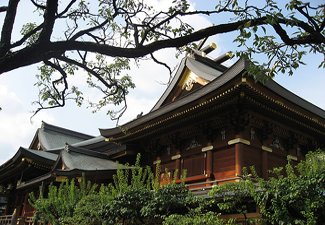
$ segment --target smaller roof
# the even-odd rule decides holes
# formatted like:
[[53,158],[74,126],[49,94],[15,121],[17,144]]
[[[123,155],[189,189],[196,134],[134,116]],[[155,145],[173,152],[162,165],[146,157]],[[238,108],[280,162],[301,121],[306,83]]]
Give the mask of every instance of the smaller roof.
[[58,155],[56,154],[44,151],[28,149],[24,148],[21,147],[21,149],[25,150],[25,151],[35,155],[33,158],[36,158],[36,156],[40,157],[47,160],[56,161],[58,157]]
[[32,142],[30,146],[31,149],[38,137],[38,139],[40,144],[43,150],[48,150],[58,148],[65,146],[66,141],[67,143],[73,144],[94,138],[94,136],[88,135],[56,126],[48,124],[43,121],[42,122],[42,126],[38,129]]
[[86,154],[78,153],[80,152],[66,150],[62,150],[61,155],[61,159],[66,168],[65,170],[73,170],[75,169],[87,171],[94,170],[115,170],[117,169],[116,162],[113,161],[105,158],[106,157],[100,158],[95,156],[91,156]]
[[0,173],[3,169],[7,168],[16,163],[20,163],[21,162],[21,158],[24,158],[25,157],[33,160],[39,162],[46,164],[53,165],[56,160],[57,160],[58,156],[58,155],[53,153],[36,150],[29,149],[21,147],[19,149],[13,157],[6,162],[0,166]]
[[[81,148],[72,146],[67,144],[65,148],[60,151],[60,155],[58,156],[54,166],[53,166],[52,170],[47,173],[29,180],[20,184],[16,189],[21,189],[31,185],[35,185],[43,181],[48,180],[52,180],[59,176],[65,176],[80,175],[84,173],[91,176],[91,175],[102,174],[109,177],[117,171],[118,165],[113,161],[108,159],[108,157],[104,154],[86,149]],[[64,168],[62,168],[58,165],[64,165]],[[46,153],[53,154],[48,152],[43,152]]]
[[[55,163],[59,156],[55,154],[48,152],[41,151],[28,149],[20,147],[14,156],[5,163],[0,166],[0,183],[4,182],[12,177],[16,176],[20,174],[24,171],[24,177],[32,177],[36,174],[40,175],[45,173],[43,172],[49,171]],[[38,165],[39,166],[30,166],[30,163]]]

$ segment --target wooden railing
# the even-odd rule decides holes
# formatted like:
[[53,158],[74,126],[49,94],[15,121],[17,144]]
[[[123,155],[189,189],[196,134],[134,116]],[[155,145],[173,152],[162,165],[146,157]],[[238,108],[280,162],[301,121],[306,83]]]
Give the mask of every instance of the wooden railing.
[[6,215],[4,216],[0,216],[0,225],[4,225],[11,224],[12,219],[12,215]]
[[[192,192],[203,191],[211,190],[213,187],[213,186],[217,185],[222,182],[225,182],[237,180],[241,180],[241,178],[237,176],[237,177],[228,178],[224,179],[217,180],[205,182],[194,183],[190,184],[186,184],[186,185]],[[200,186],[201,187],[196,187],[196,186]]]
[[[18,216],[17,219],[17,225],[31,225],[33,224],[32,217],[22,217]],[[4,216],[0,216],[0,225],[11,225],[12,220],[13,216],[11,215],[6,215]]]

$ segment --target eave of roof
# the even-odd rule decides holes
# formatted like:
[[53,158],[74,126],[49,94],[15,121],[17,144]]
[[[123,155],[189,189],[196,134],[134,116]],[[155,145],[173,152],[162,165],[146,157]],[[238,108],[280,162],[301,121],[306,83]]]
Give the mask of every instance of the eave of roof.
[[6,168],[8,168],[17,163],[20,163],[21,159],[25,157],[41,163],[49,165],[53,165],[55,162],[58,156],[58,155],[55,154],[42,151],[35,150],[23,148],[21,146],[14,156],[5,163],[0,166],[0,172]]
[[266,87],[275,93],[279,95],[283,98],[312,113],[324,119],[325,119],[325,110],[322,109],[313,104],[306,100],[298,96],[292,92],[288,90],[273,80],[271,78],[265,85]]
[[98,170],[92,170],[72,169],[64,170],[58,169],[57,169],[50,171],[50,172],[31,180],[25,181],[27,182],[22,182],[18,187],[17,185],[17,189],[23,189],[27,187],[38,185],[42,182],[45,181],[51,181],[55,180],[56,177],[61,176],[80,176],[84,173],[89,176],[90,175],[101,175],[101,174],[109,176],[116,174],[116,169]]
[[[22,171],[28,170],[32,168],[34,168],[41,171],[49,171],[54,164],[58,156],[52,153],[22,148],[22,146],[16,153],[13,157],[0,167],[0,179],[5,180],[18,174],[22,173]],[[30,165],[31,164],[34,166],[30,167]]]

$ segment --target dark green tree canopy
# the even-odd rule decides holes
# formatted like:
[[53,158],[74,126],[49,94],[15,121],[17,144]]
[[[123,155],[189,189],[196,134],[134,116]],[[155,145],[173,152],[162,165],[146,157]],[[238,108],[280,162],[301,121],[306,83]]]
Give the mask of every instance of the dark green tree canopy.
[[[0,7],[0,13],[6,14],[2,26],[0,45],[0,74],[25,66],[40,63],[37,86],[40,88],[39,99],[36,103],[39,107],[35,113],[42,109],[64,106],[67,99],[74,99],[80,106],[83,102],[82,92],[76,87],[68,85],[67,77],[76,73],[77,69],[84,69],[89,75],[87,82],[90,87],[96,88],[103,92],[103,98],[98,102],[89,102],[95,111],[108,104],[125,104],[119,112],[108,111],[113,118],[119,118],[126,108],[125,97],[131,88],[135,87],[130,77],[123,72],[130,68],[130,58],[138,59],[145,57],[150,57],[156,62],[168,67],[165,63],[156,59],[153,54],[157,50],[165,48],[176,48],[179,52],[197,47],[194,42],[213,35],[239,31],[234,38],[241,48],[236,52],[237,56],[248,57],[253,63],[250,71],[257,79],[262,73],[272,77],[278,72],[293,74],[292,70],[303,64],[302,58],[308,51],[325,55],[324,47],[325,39],[325,5],[313,5],[309,3],[296,0],[291,1],[287,4],[285,9],[280,8],[277,3],[271,0],[267,0],[258,6],[248,0],[244,1],[228,0],[217,2],[215,8],[198,11],[190,11],[189,4],[186,0],[174,0],[168,11],[160,11],[150,6],[150,1],[138,0],[99,0],[95,1],[73,0],[66,1],[50,0],[30,0],[40,17],[40,22],[28,21],[20,29],[20,36],[16,41],[12,38],[20,0],[9,0],[7,5]],[[220,24],[216,20],[214,26],[206,27],[196,30],[190,24],[183,22],[184,18],[192,15],[216,15],[229,18],[228,22]],[[255,54],[262,54],[267,56],[266,61],[260,66],[252,59]],[[275,36],[267,35],[272,31]],[[319,66],[325,66],[323,60]],[[115,58],[107,60],[106,56]]]

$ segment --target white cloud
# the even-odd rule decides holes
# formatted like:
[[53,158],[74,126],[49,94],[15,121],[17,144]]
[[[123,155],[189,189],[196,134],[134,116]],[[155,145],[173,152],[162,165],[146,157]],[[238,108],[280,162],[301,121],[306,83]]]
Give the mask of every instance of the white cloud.
[[53,116],[45,112],[41,112],[33,118],[33,125],[30,122],[31,113],[27,109],[25,105],[14,92],[10,91],[6,86],[0,84],[0,106],[2,107],[2,111],[0,111],[0,165],[14,155],[14,153],[18,150],[20,146],[28,147],[37,129],[41,124],[41,120],[45,120],[48,122],[52,123],[55,121]]

